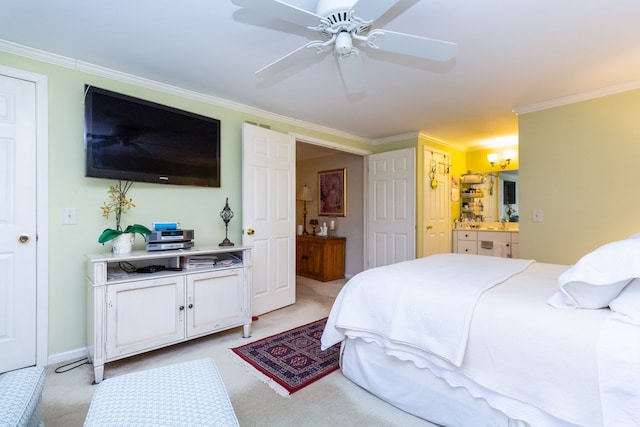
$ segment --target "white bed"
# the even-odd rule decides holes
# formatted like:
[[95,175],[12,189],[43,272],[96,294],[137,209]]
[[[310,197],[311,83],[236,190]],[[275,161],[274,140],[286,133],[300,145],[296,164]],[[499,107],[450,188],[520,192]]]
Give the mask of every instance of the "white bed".
[[[640,276],[640,239],[594,255],[589,265],[579,263],[572,267],[476,255],[442,254],[366,271],[352,278],[339,294],[330,314],[322,340],[324,348],[342,341],[341,368],[346,377],[395,406],[435,423],[447,426],[572,426],[640,426],[640,281],[631,279]],[[585,283],[583,276],[595,277],[603,262],[615,272],[600,283]],[[602,304],[603,294],[607,304],[602,309],[583,309],[583,305]],[[620,257],[618,251],[628,252],[630,247],[638,257]],[[586,293],[586,303],[578,297]],[[618,311],[608,308],[611,301]]]

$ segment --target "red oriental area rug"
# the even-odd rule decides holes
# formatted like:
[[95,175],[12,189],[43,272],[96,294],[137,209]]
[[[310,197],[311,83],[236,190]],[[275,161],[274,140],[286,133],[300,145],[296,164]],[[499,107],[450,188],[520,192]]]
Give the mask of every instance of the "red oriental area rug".
[[324,351],[320,350],[320,341],[327,319],[326,318],[235,348],[231,349],[232,353],[240,357],[244,363],[250,365],[252,372],[280,394],[286,396],[299,390],[323,377],[339,368],[339,353],[340,343]]

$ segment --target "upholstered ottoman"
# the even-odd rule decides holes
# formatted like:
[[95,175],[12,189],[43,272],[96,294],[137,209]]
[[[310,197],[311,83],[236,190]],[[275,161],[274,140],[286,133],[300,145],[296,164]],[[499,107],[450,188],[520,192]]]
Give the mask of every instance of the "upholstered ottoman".
[[39,425],[43,425],[41,421],[42,405],[42,393],[45,382],[45,375],[43,367],[29,367],[5,373],[0,375],[0,426],[17,426],[21,427],[25,426],[34,427]]
[[104,380],[96,388],[85,422],[85,427],[128,426],[239,426],[223,382],[212,359],[203,359],[129,374]]

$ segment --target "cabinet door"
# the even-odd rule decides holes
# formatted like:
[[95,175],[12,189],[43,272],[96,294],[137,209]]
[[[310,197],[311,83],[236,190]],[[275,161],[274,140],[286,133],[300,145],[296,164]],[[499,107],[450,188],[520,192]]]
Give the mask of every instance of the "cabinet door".
[[518,259],[519,257],[519,243],[511,243],[511,258]]
[[323,242],[307,242],[305,254],[306,252],[307,259],[306,272],[309,277],[318,279],[322,278],[323,274],[324,260],[324,247]]
[[158,347],[183,340],[184,336],[184,319],[185,315],[184,298],[184,276],[174,276],[112,285],[108,286],[107,295],[107,334],[106,355],[108,360]]
[[305,241],[298,239],[296,246],[296,274],[299,275],[305,276],[308,274],[307,267],[308,262],[307,261],[308,254],[307,251],[307,245]]
[[243,294],[243,269],[230,269],[218,271],[189,274],[187,278],[187,336],[191,337],[206,334],[221,329],[243,324],[244,303]]
[[480,231],[477,233],[478,243],[478,247],[477,251],[478,255],[498,256],[507,258],[511,257],[511,232],[491,231]]
[[332,280],[344,278],[345,264],[345,239],[328,240],[324,251],[323,280]]

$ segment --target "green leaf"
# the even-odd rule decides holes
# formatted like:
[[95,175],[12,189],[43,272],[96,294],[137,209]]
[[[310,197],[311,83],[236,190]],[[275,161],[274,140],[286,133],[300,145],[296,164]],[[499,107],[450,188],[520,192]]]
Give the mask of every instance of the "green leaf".
[[110,229],[105,229],[99,237],[97,242],[105,244],[104,243],[106,242],[114,239],[124,232],[116,230]]
[[111,229],[105,229],[99,237],[98,240],[99,243],[104,243],[114,239],[120,235],[124,233],[136,233],[142,235],[146,240],[146,235],[150,234],[152,231],[143,225],[139,224],[134,224],[126,227],[124,231],[122,231]]
[[124,232],[129,233],[137,233],[139,234],[146,239],[146,235],[150,234],[151,232],[152,231],[145,226],[140,224],[135,224],[127,226]]

